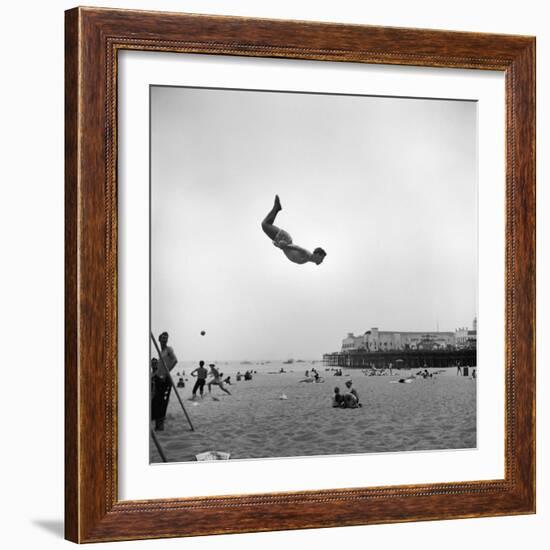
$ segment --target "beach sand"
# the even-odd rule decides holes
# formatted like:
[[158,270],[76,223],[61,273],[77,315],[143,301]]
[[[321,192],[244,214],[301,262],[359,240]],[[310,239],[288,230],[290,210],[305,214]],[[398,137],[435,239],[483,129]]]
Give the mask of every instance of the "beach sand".
[[[294,371],[283,374],[256,373],[251,381],[235,382],[234,372],[254,368],[266,370],[267,366],[242,365],[238,368],[220,365],[226,374],[232,374],[231,397],[214,385],[210,397],[205,387],[205,399],[189,401],[194,380],[191,376],[179,392],[196,429],[191,432],[175,396],[171,395],[164,432],[157,432],[158,438],[170,462],[194,461],[197,454],[208,451],[231,452],[231,459],[242,459],[407,451],[476,448],[476,380],[456,375],[454,367],[431,379],[418,378],[407,384],[395,382],[411,372],[404,371],[393,376],[366,376],[358,369],[343,369],[344,376],[336,377],[319,363],[314,365],[326,383],[300,383],[306,369],[311,369],[311,364],[284,365],[272,363],[269,370],[279,370],[281,366]],[[363,407],[356,409],[334,409],[331,405],[334,387],[338,385],[343,392],[345,380],[353,379],[353,387],[358,391]],[[150,462],[160,462],[160,457],[152,444]],[[279,399],[283,393],[288,399]]]

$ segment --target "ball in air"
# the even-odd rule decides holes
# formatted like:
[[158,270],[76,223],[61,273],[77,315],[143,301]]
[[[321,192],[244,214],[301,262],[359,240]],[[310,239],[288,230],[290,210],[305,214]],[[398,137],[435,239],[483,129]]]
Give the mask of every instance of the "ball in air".
[[203,330],[200,332],[201,336],[203,336],[207,333]]

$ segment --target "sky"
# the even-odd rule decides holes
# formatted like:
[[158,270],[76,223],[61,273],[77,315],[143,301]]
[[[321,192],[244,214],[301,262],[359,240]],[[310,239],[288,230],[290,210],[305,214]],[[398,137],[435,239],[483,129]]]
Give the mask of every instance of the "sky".
[[[374,326],[384,330],[453,330],[460,326],[470,326],[477,310],[477,109],[476,102],[153,86],[151,90],[151,328],[157,334],[167,329],[180,360],[310,359],[338,350],[348,331],[359,335]],[[280,196],[283,208],[275,223],[290,233],[295,244],[311,250],[320,245],[328,253],[323,264],[293,265],[261,230],[261,221],[272,207],[275,194]]]

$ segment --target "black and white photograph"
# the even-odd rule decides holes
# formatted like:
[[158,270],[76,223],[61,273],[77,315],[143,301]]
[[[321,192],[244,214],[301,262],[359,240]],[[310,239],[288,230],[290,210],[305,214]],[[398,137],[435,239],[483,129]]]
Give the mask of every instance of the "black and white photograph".
[[150,87],[150,244],[150,294],[150,463],[255,459],[375,453],[471,449],[477,447],[478,176],[477,105],[476,101],[154,85]]
[[4,257],[2,305],[5,341],[21,343],[33,354],[23,370],[7,368],[2,462],[3,546],[7,549],[67,550],[69,544],[120,544],[129,549],[250,550],[374,548],[420,550],[467,550],[488,541],[499,550],[547,549],[550,518],[550,397],[550,290],[550,192],[548,188],[550,133],[550,39],[547,3],[530,0],[515,4],[466,0],[458,6],[432,0],[379,2],[309,2],[297,0],[93,0],[87,3],[30,1],[4,3],[2,117],[4,131],[2,205]]

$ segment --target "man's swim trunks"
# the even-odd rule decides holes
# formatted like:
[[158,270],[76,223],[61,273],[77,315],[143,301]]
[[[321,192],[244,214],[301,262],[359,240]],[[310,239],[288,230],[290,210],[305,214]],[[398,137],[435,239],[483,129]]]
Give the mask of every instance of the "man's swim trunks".
[[274,241],[275,242],[279,245],[287,245],[292,244],[292,239],[289,233],[282,229],[279,229],[279,230],[276,235]]

